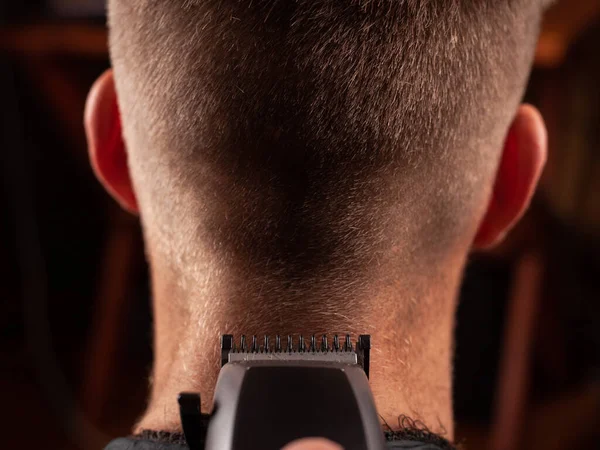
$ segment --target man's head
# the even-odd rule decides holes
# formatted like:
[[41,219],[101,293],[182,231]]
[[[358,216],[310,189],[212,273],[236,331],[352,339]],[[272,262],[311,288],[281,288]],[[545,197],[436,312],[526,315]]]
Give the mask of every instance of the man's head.
[[[546,149],[544,125],[534,108],[519,105],[532,62],[544,0],[109,0],[110,47],[114,71],[103,76],[92,90],[86,116],[91,159],[99,178],[125,208],[140,213],[154,280],[157,336],[157,373],[169,373],[178,360],[183,374],[196,356],[180,342],[197,340],[200,332],[213,336],[241,325],[249,332],[297,332],[314,323],[313,332],[354,331],[371,332],[380,342],[394,335],[377,336],[377,330],[401,328],[405,338],[420,326],[422,336],[440,333],[439,346],[423,339],[419,352],[444,355],[448,353],[453,301],[442,301],[442,292],[455,292],[466,256],[472,247],[486,247],[500,239],[526,208],[544,162]],[[449,358],[436,370],[449,373]],[[166,376],[156,376],[155,383],[170,384]],[[438,390],[448,392],[447,381]]]
[[[135,1],[110,0],[110,42],[117,96],[110,74],[100,84],[87,112],[93,162],[101,178],[125,208],[141,211],[151,261],[196,268],[199,258],[211,258],[262,278],[282,277],[274,283],[306,280],[316,288],[315,274],[330,286],[332,277],[346,283],[356,279],[357,270],[388,256],[405,263],[402,271],[426,263],[432,271],[460,249],[465,253],[473,240],[484,246],[496,241],[522,211],[544,156],[530,154],[523,142],[539,147],[543,135],[537,114],[525,109],[511,140],[504,142],[527,79],[537,36],[543,1],[519,0],[213,0]],[[498,188],[487,222],[482,223],[494,185]],[[495,177],[500,159],[507,172]],[[124,139],[121,143],[118,110],[122,118]]]
[[[113,1],[109,3],[112,57],[133,190],[129,191],[126,179],[114,187],[113,174],[100,174],[128,209],[140,209],[153,252],[179,252],[206,232],[218,237],[220,246],[251,253],[261,259],[293,257],[300,266],[317,255],[320,261],[336,257],[328,252],[336,244],[347,244],[341,259],[358,262],[370,248],[390,239],[402,246],[418,240],[420,252],[439,252],[470,239],[488,201],[509,124],[516,113],[530,67],[542,4],[528,0],[427,0],[257,1],[245,0]],[[117,128],[117,108],[107,108],[108,119]],[[95,159],[105,145],[92,137]],[[255,255],[266,242],[274,244],[267,254]],[[245,241],[231,243],[233,230]],[[105,164],[96,161],[100,173]]]
[[[540,117],[530,108],[517,109],[532,62],[543,0],[380,0],[219,0],[109,1],[110,45],[114,70],[98,83],[87,110],[92,161],[101,179],[124,207],[141,213],[151,264],[173,272],[196,288],[206,282],[208,260],[215,271],[224,265],[239,272],[233,277],[257,280],[252,288],[277,292],[286,287],[301,297],[308,290],[330,296],[330,289],[358,291],[375,278],[388,276],[389,261],[408,275],[411,270],[434,274],[466,254],[472,243],[484,247],[498,240],[525,208],[544,159],[544,135]],[[373,263],[385,267],[386,274],[377,274]]]

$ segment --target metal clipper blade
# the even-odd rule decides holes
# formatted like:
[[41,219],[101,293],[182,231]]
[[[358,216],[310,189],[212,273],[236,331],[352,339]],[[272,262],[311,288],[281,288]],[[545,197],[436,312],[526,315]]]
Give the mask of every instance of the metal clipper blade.
[[280,335],[276,335],[275,348],[275,352],[281,352],[281,339]]
[[316,340],[315,335],[312,335],[311,338],[310,348],[309,351],[314,352],[316,352],[317,351],[316,346]]
[[233,335],[223,335],[221,341],[221,347],[222,365],[232,362],[241,361],[277,361],[283,364],[288,361],[323,362],[332,362],[350,364],[357,364],[362,367],[367,375],[369,375],[370,356],[370,335],[360,335],[357,340],[356,345],[353,345],[351,336],[346,334],[343,344],[337,334],[333,337],[332,347],[329,347],[327,335],[322,334],[318,345],[316,335],[311,335],[308,347],[303,335],[299,335],[298,342],[295,347],[293,335],[288,335],[285,350],[283,348],[280,335],[275,335],[275,346],[271,348],[269,335],[264,336],[263,346],[258,343],[257,336],[253,335],[250,345],[247,344],[246,335],[241,335],[239,349],[234,344]]

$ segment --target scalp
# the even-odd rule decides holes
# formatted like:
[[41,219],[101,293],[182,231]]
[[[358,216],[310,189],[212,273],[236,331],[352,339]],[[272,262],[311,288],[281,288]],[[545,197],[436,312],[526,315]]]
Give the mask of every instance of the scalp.
[[[527,0],[399,0],[395,1],[281,0],[195,0],[172,2],[161,0],[110,1],[111,48],[130,159],[144,218],[166,242],[196,240],[209,234],[232,254],[250,255],[254,261],[283,261],[280,266],[295,273],[311,269],[315,260],[364,264],[373,250],[393,244],[391,238],[420,243],[422,248],[444,248],[470,232],[465,225],[487,196],[506,130],[523,91],[535,47],[541,6]],[[435,227],[436,245],[428,241]],[[184,230],[174,235],[171,229]]]

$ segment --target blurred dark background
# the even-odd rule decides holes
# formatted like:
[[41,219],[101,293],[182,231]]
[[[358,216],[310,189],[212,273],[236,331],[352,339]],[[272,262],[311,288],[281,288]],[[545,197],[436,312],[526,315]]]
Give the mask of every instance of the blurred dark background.
[[[2,166],[0,240],[0,397],[2,401],[3,448],[100,448],[112,437],[127,434],[144,407],[152,356],[148,281],[138,221],[119,210],[98,185],[88,165],[82,122],[86,94],[95,78],[109,66],[103,0],[35,0],[12,2],[1,0],[0,5],[0,140]],[[540,108],[549,127],[550,158],[541,187],[527,216],[502,247],[487,255],[474,255],[466,273],[456,331],[455,401],[458,440],[467,449],[508,450],[526,448],[563,449],[600,448],[600,114],[600,0],[560,0],[547,14],[526,99]]]

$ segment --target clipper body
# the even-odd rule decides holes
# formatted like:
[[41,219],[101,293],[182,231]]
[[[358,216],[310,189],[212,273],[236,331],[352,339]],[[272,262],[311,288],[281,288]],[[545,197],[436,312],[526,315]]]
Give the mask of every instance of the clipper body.
[[[302,337],[295,340],[290,336],[283,340],[277,335],[273,343],[268,336],[259,344],[255,336],[248,343],[243,335],[237,348],[234,344],[232,335],[223,335],[222,340],[222,367],[216,387],[214,401],[214,410],[209,423],[204,448],[226,450],[280,449],[292,441],[305,437],[323,437],[339,444],[347,450],[384,449],[384,437],[368,383],[370,344],[369,336],[361,335],[354,347],[348,335],[342,344],[336,335],[330,347],[325,336],[318,340],[312,335],[307,344]],[[184,421],[184,433],[188,435]]]

